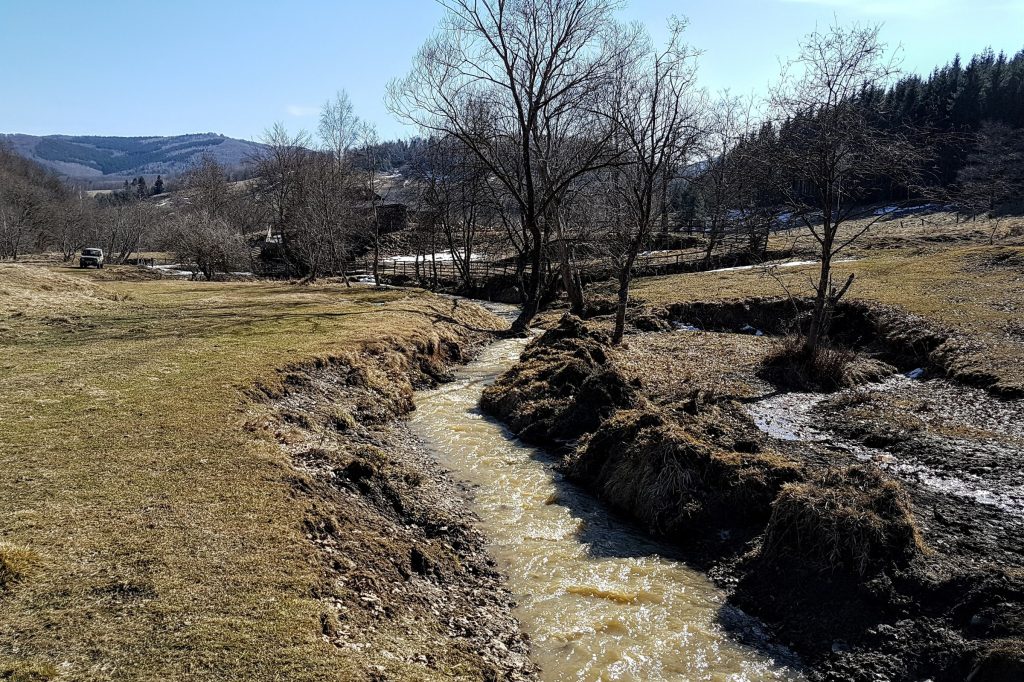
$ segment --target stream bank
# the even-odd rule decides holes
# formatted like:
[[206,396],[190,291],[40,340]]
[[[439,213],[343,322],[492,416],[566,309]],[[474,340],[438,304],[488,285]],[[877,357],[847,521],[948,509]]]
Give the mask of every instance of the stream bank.
[[431,332],[426,337],[401,340],[382,338],[378,343],[338,356],[284,369],[275,383],[258,388],[247,427],[255,434],[277,443],[289,464],[293,495],[306,509],[305,533],[321,578],[314,591],[322,606],[319,626],[325,645],[337,647],[361,668],[364,680],[436,680],[526,681],[536,679],[537,669],[529,657],[529,644],[512,613],[514,602],[460,489],[411,432],[404,417],[415,408],[413,391],[449,380],[452,366],[467,361],[505,325],[476,305],[453,302],[449,311],[434,318]]

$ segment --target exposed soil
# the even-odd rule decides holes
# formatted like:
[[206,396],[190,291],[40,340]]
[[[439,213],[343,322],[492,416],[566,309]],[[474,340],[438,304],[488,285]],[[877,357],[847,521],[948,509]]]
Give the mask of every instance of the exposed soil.
[[250,422],[251,429],[277,441],[292,463],[294,495],[307,505],[306,537],[317,546],[322,579],[317,595],[322,603],[321,627],[325,641],[345,650],[360,666],[367,680],[455,679],[464,680],[535,680],[537,671],[529,659],[529,644],[511,613],[514,604],[466,505],[466,497],[411,433],[403,416],[413,409],[413,389],[444,380],[447,364],[461,360],[490,335],[443,323],[436,326],[439,334],[422,348],[379,346],[363,353],[287,370],[280,387],[263,389],[266,399]]
[[[485,393],[482,404],[522,437],[562,453],[565,472],[615,508],[672,541],[730,591],[730,601],[768,622],[779,639],[802,655],[814,680],[1011,680],[1024,676],[1024,550],[1019,463],[1024,406],[946,380],[914,381],[901,376],[831,394],[782,393],[758,370],[781,341],[755,332],[774,332],[771,315],[741,317],[753,308],[739,304],[716,311],[709,306],[690,319],[721,328],[749,326],[748,334],[661,332],[629,335],[625,347],[609,348],[601,320],[587,324],[567,317],[530,346],[520,362]],[[934,374],[957,374],[934,353],[948,340],[888,310],[854,310],[864,332],[858,345],[905,368],[924,359]],[[633,316],[637,330],[652,327],[642,312]]]

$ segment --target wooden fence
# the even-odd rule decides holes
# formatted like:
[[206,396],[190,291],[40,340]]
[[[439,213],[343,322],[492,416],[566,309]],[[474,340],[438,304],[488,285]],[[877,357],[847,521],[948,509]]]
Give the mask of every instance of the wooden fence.
[[[462,273],[458,265],[449,260],[431,260],[429,256],[418,261],[382,259],[377,267],[381,276],[400,276],[416,279],[456,282],[462,280]],[[705,250],[701,248],[684,249],[642,253],[636,260],[633,271],[638,275],[666,274],[695,268],[705,259]],[[475,281],[484,282],[493,278],[514,276],[516,272],[515,265],[504,260],[495,262],[483,261],[472,261],[469,265],[470,274]],[[608,277],[613,273],[606,261],[594,259],[581,264],[581,275],[586,279],[596,280]],[[359,275],[371,274],[373,270],[372,260],[360,260],[353,264],[350,274]],[[715,256],[718,260],[723,255],[721,250],[716,250]]]

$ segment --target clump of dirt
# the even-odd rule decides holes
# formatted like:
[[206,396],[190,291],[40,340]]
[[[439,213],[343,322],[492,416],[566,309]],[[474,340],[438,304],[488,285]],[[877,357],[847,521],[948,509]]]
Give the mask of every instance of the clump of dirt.
[[795,561],[813,571],[848,571],[861,578],[893,566],[904,566],[913,558],[924,552],[924,545],[913,517],[907,493],[899,483],[883,475],[876,467],[859,465],[838,469],[832,469],[807,481],[786,485],[774,501],[759,556],[760,561],[774,567]]
[[452,323],[437,323],[429,335],[407,346],[385,339],[358,352],[285,369],[278,379],[259,387],[263,400],[254,407],[249,429],[277,442],[291,464],[294,494],[307,505],[305,531],[322,574],[315,593],[323,605],[319,627],[324,641],[340,648],[363,668],[367,679],[535,680],[536,669],[529,659],[529,644],[512,615],[513,600],[486,550],[486,540],[476,529],[463,495],[418,442],[401,418],[413,409],[413,387],[432,384],[446,377],[451,362],[461,360],[489,335]]
[[607,352],[608,337],[605,333],[590,330],[579,318],[566,313],[556,327],[547,331],[527,347],[514,371],[507,372],[483,392],[481,406],[486,412],[498,416],[520,437],[530,442],[549,445],[570,441],[595,428],[618,409],[635,406],[638,400],[635,389],[616,368],[609,364]]
[[589,296],[586,301],[583,313],[585,318],[589,319],[595,317],[614,314],[617,308],[618,302],[614,296],[597,294]]
[[1024,641],[1020,640],[1009,639],[991,643],[978,653],[976,660],[966,679],[971,681],[998,682],[1016,682],[1024,678]]
[[668,318],[667,312],[663,310],[653,310],[646,308],[638,308],[627,314],[627,322],[636,330],[642,332],[655,332],[670,331],[674,328]]
[[742,453],[714,447],[705,437],[710,423],[727,422],[716,408],[682,421],[653,408],[620,411],[603,422],[562,464],[569,477],[585,485],[614,508],[635,518],[655,533],[681,541],[695,535],[718,534],[720,530],[764,522],[772,500],[783,483],[798,479],[800,469],[793,463],[771,453]]

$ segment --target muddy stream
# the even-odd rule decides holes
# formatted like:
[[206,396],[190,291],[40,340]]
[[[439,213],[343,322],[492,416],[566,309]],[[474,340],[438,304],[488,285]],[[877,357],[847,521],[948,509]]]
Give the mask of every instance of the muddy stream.
[[[490,540],[490,549],[518,600],[517,616],[532,640],[532,654],[546,680],[784,680],[801,679],[786,663],[788,655],[759,643],[765,639],[756,622],[726,605],[723,594],[702,573],[673,558],[672,549],[653,542],[635,528],[611,516],[596,500],[563,479],[545,453],[519,443],[499,424],[481,414],[477,406],[483,388],[519,358],[525,340],[503,340],[490,345],[476,361],[458,371],[455,381],[419,394],[411,425],[445,467],[469,488],[481,529]],[[741,644],[731,633],[742,633],[742,640],[758,645]]]

